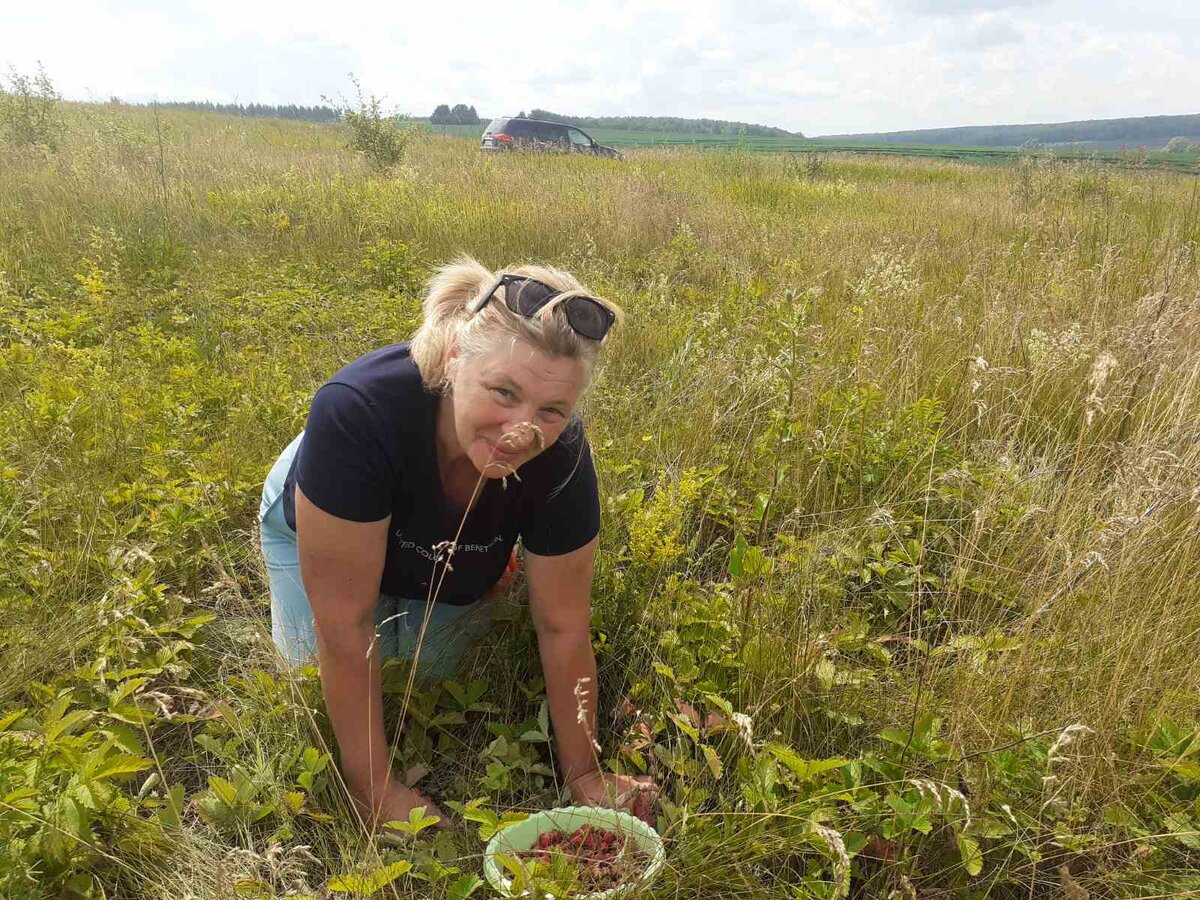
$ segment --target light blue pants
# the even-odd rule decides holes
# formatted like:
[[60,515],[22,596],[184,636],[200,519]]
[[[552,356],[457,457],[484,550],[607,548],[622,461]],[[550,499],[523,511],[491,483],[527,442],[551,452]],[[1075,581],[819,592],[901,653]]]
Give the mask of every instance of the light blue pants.
[[[259,512],[261,544],[270,584],[273,641],[284,659],[294,666],[316,661],[316,638],[312,613],[300,573],[296,536],[284,519],[282,496],[283,486],[294,456],[303,436],[302,432],[288,446],[276,461],[265,482]],[[420,652],[419,669],[423,675],[440,678],[453,677],[464,650],[491,627],[491,602],[482,600],[466,606],[435,604]],[[425,611],[426,599],[408,599],[380,594],[376,615],[376,639],[383,657],[413,658]]]

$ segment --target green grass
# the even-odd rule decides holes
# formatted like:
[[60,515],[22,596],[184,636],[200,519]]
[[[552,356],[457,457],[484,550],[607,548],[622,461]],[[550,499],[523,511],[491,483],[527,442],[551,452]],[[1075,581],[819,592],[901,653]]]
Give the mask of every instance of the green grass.
[[[0,896],[13,897],[201,898],[311,896],[378,885],[380,896],[463,897],[499,814],[547,808],[561,799],[547,744],[536,738],[544,688],[521,585],[502,603],[501,622],[462,674],[483,697],[424,684],[400,729],[403,666],[389,670],[387,710],[402,764],[429,767],[421,787],[464,813],[449,831],[397,846],[368,841],[347,811],[316,672],[281,673],[273,657],[255,518],[263,477],[304,421],[313,390],[347,360],[412,333],[430,267],[467,251],[494,268],[531,259],[563,266],[628,310],[585,405],[605,500],[592,629],[600,670],[604,760],[660,779],[668,866],[649,897],[893,897],[1186,896],[1200,889],[1200,724],[1197,720],[1200,532],[1198,181],[1173,173],[1029,156],[1006,166],[890,156],[723,153],[632,147],[624,162],[570,156],[481,154],[468,140],[417,139],[391,171],[373,171],[333,126],[77,105],[55,151],[0,145],[0,845]],[[626,698],[642,710],[638,721],[607,715]]]
[[[799,138],[677,133],[598,128],[587,131],[598,142],[624,150],[635,148],[674,148],[698,150],[729,149],[759,153],[812,153],[898,156],[950,160],[987,164],[1008,164],[1030,155],[1032,151],[1015,148],[981,147],[927,144],[852,142]],[[1132,151],[1051,148],[1035,152],[1064,161],[1097,161],[1124,168],[1159,168],[1200,175],[1200,157],[1193,153],[1171,153],[1152,151],[1145,155]],[[477,125],[432,125],[433,134],[478,139],[486,124]]]

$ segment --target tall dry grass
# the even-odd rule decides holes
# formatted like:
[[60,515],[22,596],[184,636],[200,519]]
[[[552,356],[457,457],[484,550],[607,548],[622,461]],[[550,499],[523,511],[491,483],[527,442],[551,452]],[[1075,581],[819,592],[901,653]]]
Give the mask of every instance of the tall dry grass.
[[[114,596],[91,554],[118,556],[146,543],[149,510],[168,506],[192,544],[149,546],[166,560],[161,577],[220,612],[210,666],[196,678],[209,691],[254,663],[271,666],[263,638],[265,588],[253,541],[256,492],[275,455],[301,426],[312,389],[356,354],[411,333],[421,278],[430,265],[465,251],[493,266],[535,260],[569,268],[630,311],[585,405],[608,498],[646,491],[640,514],[608,506],[597,610],[636,645],[618,647],[600,675],[615,686],[637,681],[658,650],[648,634],[683,621],[679,582],[722,576],[735,531],[760,545],[775,567],[736,597],[736,626],[748,648],[742,698],[807,752],[854,756],[861,734],[813,711],[822,691],[869,726],[910,723],[924,710],[941,714],[954,745],[983,752],[1025,734],[1083,725],[1069,789],[1087,806],[1126,797],[1128,739],[1160,718],[1195,716],[1200,550],[1200,182],[1186,177],[1030,161],[1001,169],[919,160],[838,157],[810,178],[783,156],[638,150],[625,163],[568,157],[484,155],[466,141],[426,138],[391,172],[378,175],[343,152],[336,128],[172,112],[75,106],[58,154],[0,149],[0,272],[3,501],[5,658],[0,704],[14,703],[31,680],[49,680],[87,654],[97,615]],[[922,616],[931,588],[914,585],[906,608],[885,613],[829,575],[829,558],[914,520],[925,567],[944,573],[937,616]],[[829,642],[862,622],[889,647],[945,644],[953,635],[1003,635],[996,651],[913,654],[884,677],[832,686],[817,671]],[[201,879],[213,836],[195,831],[181,872],[141,872],[146,896],[225,897],[221,878]],[[906,411],[923,399],[937,402],[934,448],[906,453]],[[302,704],[255,739],[277,754],[296,731],[316,741],[317,723]],[[935,522],[928,514],[933,489],[951,493],[977,473],[970,515]],[[634,522],[655,531],[668,564],[638,566]],[[37,577],[19,528],[31,528],[53,561]],[[318,855],[367,852],[344,829]],[[488,672],[526,673],[531,661],[495,654]],[[688,496],[689,469],[720,473]]]

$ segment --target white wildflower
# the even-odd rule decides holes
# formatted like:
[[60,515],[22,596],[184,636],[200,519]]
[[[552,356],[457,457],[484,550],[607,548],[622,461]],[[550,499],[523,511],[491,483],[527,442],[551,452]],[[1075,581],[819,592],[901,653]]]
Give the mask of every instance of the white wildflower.
[[731,717],[733,722],[737,727],[738,733],[749,749],[753,749],[753,722],[750,716],[744,713],[738,712],[734,712]]
[[1047,764],[1052,765],[1056,763],[1069,761],[1063,751],[1081,735],[1093,733],[1093,729],[1081,723],[1076,723],[1065,727],[1049,750],[1047,757]]
[[1111,373],[1118,365],[1117,359],[1105,351],[1099,355],[1096,359],[1089,377],[1090,392],[1085,401],[1085,423],[1090,426],[1096,414],[1104,412],[1104,404],[1102,394],[1105,385]]
[[835,856],[834,869],[835,891],[835,897],[844,897],[848,895],[850,867],[850,860],[842,836],[837,830],[817,823],[812,823],[813,830],[827,845]]
[[969,800],[961,791],[944,783],[940,783],[928,778],[909,779],[910,784],[923,796],[928,796],[933,799],[936,812],[944,815],[953,809],[955,800],[962,809],[964,818],[963,828],[971,824],[972,818]]
[[577,721],[587,732],[593,748],[597,753],[601,752],[601,747],[590,731],[587,710],[584,704],[589,693],[585,686],[592,679],[585,677],[577,680],[574,690],[577,709]]

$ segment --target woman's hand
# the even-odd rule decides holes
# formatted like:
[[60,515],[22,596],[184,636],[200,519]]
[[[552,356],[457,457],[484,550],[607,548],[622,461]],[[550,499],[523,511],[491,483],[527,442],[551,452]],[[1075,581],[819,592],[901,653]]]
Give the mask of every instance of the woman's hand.
[[444,814],[431,800],[416,791],[390,777],[383,787],[370,796],[363,792],[352,792],[351,796],[356,809],[369,829],[376,830],[386,822],[398,820],[407,821],[412,810],[421,806],[425,807],[425,815],[438,817],[437,827],[449,827]]
[[625,809],[651,826],[655,825],[654,802],[659,792],[659,788],[650,776],[639,776],[619,775],[594,771],[579,777],[570,783],[574,801],[581,805]]

